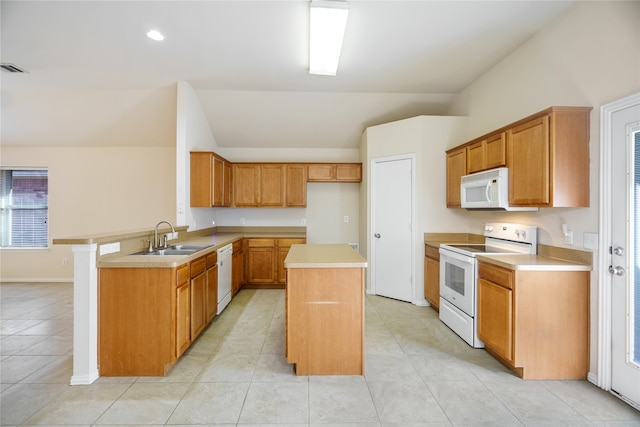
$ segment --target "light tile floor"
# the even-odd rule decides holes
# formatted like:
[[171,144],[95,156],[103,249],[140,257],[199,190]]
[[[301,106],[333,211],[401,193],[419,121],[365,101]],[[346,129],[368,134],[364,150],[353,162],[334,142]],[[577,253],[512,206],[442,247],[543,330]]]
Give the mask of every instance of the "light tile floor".
[[133,425],[355,426],[640,426],[640,412],[586,381],[522,381],[481,349],[472,349],[440,322],[432,309],[370,295],[366,296],[366,376],[297,377],[285,360],[283,325],[284,295],[282,290],[242,290],[222,314],[216,318],[166,377],[145,377],[101,378],[89,386],[68,386],[72,370],[72,284],[6,284],[0,285],[1,316],[0,365],[1,425]]

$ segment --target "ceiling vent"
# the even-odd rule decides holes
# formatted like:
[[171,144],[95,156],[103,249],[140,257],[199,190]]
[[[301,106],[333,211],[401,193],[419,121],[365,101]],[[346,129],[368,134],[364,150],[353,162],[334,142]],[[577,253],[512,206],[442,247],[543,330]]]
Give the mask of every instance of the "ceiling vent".
[[16,66],[16,65],[8,63],[2,63],[1,62],[0,67],[3,71],[14,73],[27,73],[27,71]]

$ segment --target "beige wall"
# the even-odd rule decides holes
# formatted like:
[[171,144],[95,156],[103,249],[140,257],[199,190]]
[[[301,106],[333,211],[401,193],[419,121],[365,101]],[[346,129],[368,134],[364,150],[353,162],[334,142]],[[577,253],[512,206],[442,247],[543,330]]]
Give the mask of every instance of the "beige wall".
[[[565,246],[560,226],[565,222],[574,230],[574,248],[583,249],[583,232],[598,232],[599,186],[600,106],[640,90],[640,2],[599,2],[579,2],[571,9],[494,67],[457,97],[449,113],[468,116],[468,140],[553,105],[591,106],[590,171],[591,207],[572,209],[543,209],[535,213],[464,212],[470,230],[479,231],[482,223],[488,220],[528,223],[539,227],[539,243],[557,246]],[[595,265],[591,278],[591,372],[595,372],[597,364],[597,343],[596,328],[598,296],[598,270],[603,267]]]
[[[175,147],[25,147],[1,146],[1,166],[16,167],[49,167],[49,248],[44,250],[18,250],[4,249],[0,251],[0,281],[22,280],[71,280],[73,276],[73,255],[69,246],[51,245],[51,239],[105,232],[146,228],[151,228],[161,219],[175,220]],[[63,265],[63,259],[67,259],[67,266]]]

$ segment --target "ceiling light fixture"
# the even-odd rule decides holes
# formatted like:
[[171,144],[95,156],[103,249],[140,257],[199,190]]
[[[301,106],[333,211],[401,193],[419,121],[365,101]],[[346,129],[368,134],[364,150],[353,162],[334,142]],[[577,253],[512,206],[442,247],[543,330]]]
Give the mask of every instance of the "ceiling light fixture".
[[153,40],[160,41],[164,40],[164,38],[165,38],[163,34],[156,30],[151,30],[146,33],[147,37]]
[[329,75],[336,75],[348,14],[348,5],[346,1],[326,0],[312,0],[310,4],[310,58],[309,71],[312,74]]

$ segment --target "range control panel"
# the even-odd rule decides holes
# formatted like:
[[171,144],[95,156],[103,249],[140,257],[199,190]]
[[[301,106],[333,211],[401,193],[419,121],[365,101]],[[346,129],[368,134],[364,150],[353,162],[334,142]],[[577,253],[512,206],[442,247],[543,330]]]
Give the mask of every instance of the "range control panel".
[[486,223],[484,226],[484,236],[494,238],[518,242],[528,243],[533,245],[537,245],[537,227],[528,225],[509,223]]

